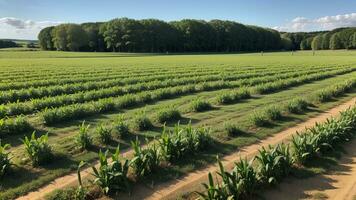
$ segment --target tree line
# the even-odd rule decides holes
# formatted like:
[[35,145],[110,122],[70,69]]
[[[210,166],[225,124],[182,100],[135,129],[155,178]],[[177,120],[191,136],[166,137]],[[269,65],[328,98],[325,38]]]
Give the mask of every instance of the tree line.
[[288,44],[291,49],[298,50],[325,50],[330,49],[334,50],[339,49],[356,49],[356,28],[338,28],[330,31],[314,32],[284,33],[281,34],[281,37],[288,41]]
[[282,40],[278,31],[271,29],[254,26],[245,25],[232,21],[212,20],[208,22],[203,20],[186,19],[178,21],[167,22],[155,19],[149,19],[137,20],[125,18],[118,18],[107,22],[75,24],[63,24],[42,29],[38,35],[39,43],[42,49],[47,50],[76,51],[102,51],[125,52],[224,52],[249,51],[278,50],[282,48]]
[[6,48],[17,47],[18,46],[17,43],[14,42],[9,40],[0,40],[0,48]]
[[178,21],[167,22],[155,19],[148,19],[138,20],[126,18],[118,18],[105,22],[88,23],[78,24],[61,24],[57,26],[48,27],[41,30],[38,36],[40,47],[45,50],[76,51],[90,51],[135,52],[226,52],[249,51],[289,50],[350,49],[356,48],[356,28],[341,28],[330,31],[286,33],[267,28],[241,24],[233,21],[213,20],[209,21],[190,19],[185,19]]

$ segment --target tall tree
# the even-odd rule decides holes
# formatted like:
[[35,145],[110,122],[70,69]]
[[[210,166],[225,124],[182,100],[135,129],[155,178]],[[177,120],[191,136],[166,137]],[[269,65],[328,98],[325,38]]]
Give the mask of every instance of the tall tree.
[[67,41],[67,37],[66,24],[62,24],[57,26],[53,29],[53,41],[54,47],[58,50],[64,51],[68,50],[67,46],[68,42]]
[[51,27],[47,27],[41,30],[38,36],[39,44],[41,48],[41,49],[46,50],[54,50],[54,46],[53,41],[52,32],[54,28],[52,25]]
[[329,48],[334,50],[339,49],[345,48],[344,47],[342,43],[338,34],[339,33],[335,33],[331,36],[330,40],[330,44]]
[[311,46],[312,50],[318,50],[322,49],[322,36],[320,35],[318,35],[314,37],[311,43]]

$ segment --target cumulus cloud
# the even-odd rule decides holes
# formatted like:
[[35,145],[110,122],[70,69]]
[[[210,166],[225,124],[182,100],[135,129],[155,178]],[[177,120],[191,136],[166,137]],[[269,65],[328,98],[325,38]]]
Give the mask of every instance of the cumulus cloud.
[[319,18],[314,19],[310,19],[303,17],[297,17],[294,19],[286,23],[285,25],[274,27],[273,28],[280,31],[289,31],[293,32],[302,31],[313,31],[328,30],[341,27],[349,27],[356,26],[356,13],[352,13],[348,14],[331,16],[326,16]]
[[0,18],[0,38],[24,39],[36,39],[38,34],[40,30],[46,27],[60,24],[62,22],[48,21],[40,21],[26,20],[10,17],[2,17],[4,18]]

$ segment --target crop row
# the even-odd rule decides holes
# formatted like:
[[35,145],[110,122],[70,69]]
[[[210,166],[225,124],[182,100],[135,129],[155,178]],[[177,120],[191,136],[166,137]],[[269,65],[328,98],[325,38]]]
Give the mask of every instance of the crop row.
[[[275,185],[291,172],[297,164],[299,166],[315,158],[334,150],[333,147],[350,140],[355,136],[356,126],[356,107],[343,111],[338,119],[333,118],[322,124],[318,124],[293,138],[291,144],[279,144],[273,147],[261,148],[253,159],[249,161],[240,158],[231,171],[227,171],[218,158],[219,171],[217,173],[218,179],[214,180],[212,173],[208,173],[208,183],[203,185],[205,189],[203,192],[196,192],[202,199],[207,200],[244,199],[249,198],[254,195],[262,188]],[[210,135],[208,129],[194,129],[189,125],[184,128],[176,126],[171,133],[164,130],[160,137],[155,141],[143,147],[140,144],[137,140],[132,142],[133,155],[131,159],[125,158],[120,156],[119,148],[111,157],[111,162],[109,159],[108,150],[104,153],[100,151],[98,156],[99,162],[99,167],[92,167],[94,179],[88,183],[98,185],[104,194],[119,192],[131,192],[132,185],[138,182],[143,178],[160,172],[160,168],[169,166],[184,158],[184,157],[204,151],[212,145],[214,141]],[[67,191],[66,196],[73,198],[85,199],[89,193],[87,189],[82,183],[80,175],[80,167],[84,165],[81,162],[78,172],[79,187],[75,190]]]
[[312,128],[306,130],[303,134],[299,134],[292,138],[292,145],[279,144],[274,147],[264,148],[260,149],[257,155],[249,162],[245,159],[240,159],[231,172],[226,171],[220,161],[218,161],[220,171],[216,173],[220,179],[215,182],[211,173],[209,173],[208,178],[209,182],[203,184],[205,192],[196,192],[203,200],[236,199],[245,199],[257,194],[257,191],[264,187],[277,184],[282,179],[290,173],[295,165],[301,165],[309,162],[316,157],[325,155],[327,153],[334,150],[335,146],[350,140],[355,136],[356,126],[356,107],[343,111],[338,119],[332,118],[321,124],[317,124]]
[[[0,89],[4,90],[17,89],[22,89],[32,87],[41,87],[53,85],[73,84],[78,83],[85,83],[91,81],[102,81],[122,78],[120,79],[138,78],[138,77],[142,78],[152,76],[165,76],[163,75],[175,77],[171,75],[178,74],[214,74],[218,74],[222,72],[239,71],[242,73],[250,71],[262,71],[265,69],[255,68],[257,69],[241,68],[229,68],[215,69],[217,68],[193,69],[195,68],[189,69],[181,69],[177,70],[173,69],[167,70],[162,69],[158,69],[154,71],[144,73],[145,70],[130,73],[130,70],[124,73],[120,71],[116,71],[113,73],[108,72],[106,73],[104,72],[99,75],[95,74],[89,76],[77,75],[73,75],[66,78],[61,77],[57,77],[53,79],[44,79],[43,77],[33,80],[23,80],[19,77],[15,77],[10,80],[10,82],[0,82]],[[13,82],[14,78],[18,81]]]
[[[226,88],[233,88],[240,87],[244,85],[256,84],[257,79],[255,83],[250,80],[246,80],[247,84],[242,81],[232,82],[233,83],[223,82],[205,83],[198,85],[192,85],[160,89],[153,92],[142,92],[135,95],[131,94],[116,98],[99,99],[99,101],[65,106],[59,108],[47,109],[40,114],[45,124],[52,124],[63,121],[69,121],[75,119],[79,119],[88,116],[126,108],[158,100],[167,99],[196,92],[216,90]],[[344,69],[336,72],[327,72],[323,74],[318,74],[291,79],[280,85],[283,89],[302,84],[309,81],[322,79],[322,78],[341,73],[345,73]]]
[[[200,74],[196,75],[192,73],[190,77],[179,77],[178,79],[176,75],[166,76],[156,76],[148,77],[144,79],[134,78],[136,79],[118,79],[100,82],[91,82],[83,84],[76,84],[58,85],[47,87],[34,88],[30,88],[18,90],[3,91],[0,95],[0,103],[12,102],[25,101],[31,99],[35,99],[43,97],[63,95],[64,94],[71,94],[79,92],[102,89],[107,88],[121,86],[128,84],[133,85],[130,87],[145,87],[144,83],[145,84],[152,82],[162,81],[167,84],[167,83],[179,81],[184,83],[185,80],[188,83],[192,83],[204,81],[225,80],[235,80],[239,78],[245,78],[254,77],[262,74],[258,72],[250,73],[242,73],[236,72],[228,75]],[[267,75],[272,75],[280,72],[281,71],[273,72],[274,71],[265,73]],[[314,70],[310,70],[310,72],[314,72]],[[286,69],[285,73],[289,72]]]
[[[38,66],[34,69],[29,70],[23,69],[21,71],[17,70],[11,70],[11,68],[1,71],[3,75],[0,80],[4,80],[4,78],[10,80],[14,78],[19,78],[24,80],[33,78],[50,77],[60,77],[70,75],[76,76],[89,75],[89,76],[97,74],[114,73],[122,73],[122,68],[113,67],[105,68],[90,68],[86,67],[82,68],[78,67],[51,68],[46,67],[44,68],[39,68]],[[178,70],[184,71],[179,68],[173,68],[163,69],[160,67],[148,67],[140,68],[134,67],[136,68],[128,68],[127,74],[131,75],[134,74],[154,74],[158,72],[168,72],[174,70],[180,71]],[[200,67],[191,67],[187,70],[200,70]]]
[[[52,80],[48,79],[44,80],[41,77],[40,81],[33,81],[19,82],[19,79],[15,82],[3,83],[0,84],[0,90],[12,90],[19,89],[34,88],[50,86],[54,85],[77,84],[81,83],[94,82],[92,81],[98,82],[107,81],[115,79],[124,79],[123,83],[127,84],[132,83],[138,83],[137,79],[146,80],[145,78],[148,78],[148,80],[154,80],[153,77],[157,77],[157,80],[167,78],[165,79],[172,78],[176,78],[179,73],[178,77],[182,77],[184,75],[197,75],[222,74],[239,73],[256,72],[254,73],[261,72],[265,72],[268,70],[262,69],[255,70],[251,69],[248,70],[244,68],[236,70],[228,70],[224,68],[222,69],[216,69],[192,70],[186,69],[182,71],[169,71],[164,73],[162,72],[156,72],[153,74],[140,75],[136,74],[132,74],[132,76],[128,77],[127,74],[121,75],[114,74],[91,77],[79,77],[75,76],[67,79],[56,79]],[[278,68],[271,68],[267,71],[273,70],[280,69]],[[328,68],[324,68],[324,70],[333,69],[332,67]],[[322,69],[323,67],[313,68],[314,69]],[[295,68],[290,68],[295,70]],[[283,70],[288,70],[287,68]]]
[[[145,84],[131,85],[126,87],[115,87],[104,89],[78,93],[71,95],[66,95],[51,97],[40,99],[33,99],[29,102],[25,102],[23,103],[19,102],[2,105],[0,107],[0,117],[16,115],[21,114],[27,114],[47,108],[59,107],[76,103],[83,103],[89,101],[105,98],[134,93],[151,90],[182,85],[197,84],[201,82],[212,81],[216,78],[208,76],[204,77],[195,78],[197,77],[187,78],[175,79],[163,82],[159,81],[150,82]],[[258,78],[253,78],[251,77],[248,79],[251,84],[261,83],[261,79],[264,77],[270,76],[265,82],[269,80],[277,80],[282,78],[286,78],[299,76],[312,73],[311,71],[305,73],[301,72],[297,73],[286,73],[281,75],[277,75],[271,76],[276,73],[269,73]],[[241,78],[241,76],[230,76],[225,78],[226,81],[232,80],[230,81],[236,80]],[[246,82],[246,79],[242,79],[239,81]],[[272,76],[275,79],[271,79]]]
[[[133,74],[129,76],[126,74],[106,74],[106,73],[99,76],[88,77],[86,76],[83,77],[79,76],[70,77],[65,79],[44,79],[42,78],[38,80],[28,81],[20,82],[22,81],[0,83],[0,90],[10,90],[31,88],[45,87],[53,85],[77,84],[82,83],[102,81],[106,81],[116,79],[126,79],[125,83],[126,82],[130,83],[132,78],[134,83],[136,79],[143,79],[149,77],[174,77],[175,72],[166,72],[168,73],[156,72],[158,73],[139,75],[141,74]],[[216,70],[207,70],[203,73],[209,74],[216,73]],[[180,72],[182,74],[186,74],[195,73],[188,70]],[[179,74],[179,72],[176,73]]]
[[[307,97],[308,101],[296,99],[289,102],[284,106],[272,107],[262,111],[253,113],[250,117],[252,123],[258,126],[263,126],[269,123],[270,120],[279,120],[279,117],[284,110],[283,109],[291,113],[298,113],[303,112],[308,104],[314,101],[321,102],[329,101],[333,97],[337,97],[355,87],[356,83],[356,79],[351,79],[344,82],[333,85],[319,91],[313,93]],[[47,120],[51,123],[62,121],[66,121],[87,116],[117,109],[117,107],[124,108],[131,106],[136,105],[140,102],[146,102],[152,99],[152,96],[145,96],[145,94],[141,94],[140,96],[129,95],[117,100],[115,105],[113,101],[103,100],[95,103],[87,104],[82,104],[64,107],[56,109],[46,110],[42,113],[43,120]],[[28,132],[31,128],[26,118],[22,116],[19,116],[15,118],[5,118],[1,120],[0,127],[0,134],[12,134]],[[157,95],[161,95],[160,98],[171,98],[172,96],[170,92],[178,91],[185,92],[193,91],[195,89],[186,87],[181,90],[166,90],[156,94]],[[243,90],[240,92],[236,92],[237,96],[243,95],[241,98],[249,98],[249,95]],[[217,96],[217,100],[221,99],[221,94]],[[164,117],[166,120],[167,116],[158,116],[158,118]],[[163,115],[167,115],[164,111]],[[324,98],[325,95],[329,98]]]

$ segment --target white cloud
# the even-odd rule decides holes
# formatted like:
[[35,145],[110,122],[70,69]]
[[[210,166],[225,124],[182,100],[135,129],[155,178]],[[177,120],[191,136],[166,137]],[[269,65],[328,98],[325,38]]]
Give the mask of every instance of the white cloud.
[[314,19],[310,19],[303,17],[297,17],[294,19],[286,23],[285,25],[274,27],[273,28],[280,31],[289,31],[293,32],[302,31],[313,31],[328,30],[341,27],[349,27],[356,26],[356,13],[353,13],[349,14],[331,16],[327,16],[319,18]]
[[57,25],[61,23],[62,22],[46,21],[42,21],[24,20],[16,18],[10,17],[2,17],[4,18],[0,18],[0,38],[22,39],[37,39],[37,36],[41,29],[45,28],[45,27]]

